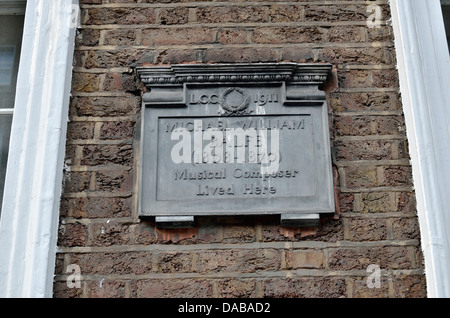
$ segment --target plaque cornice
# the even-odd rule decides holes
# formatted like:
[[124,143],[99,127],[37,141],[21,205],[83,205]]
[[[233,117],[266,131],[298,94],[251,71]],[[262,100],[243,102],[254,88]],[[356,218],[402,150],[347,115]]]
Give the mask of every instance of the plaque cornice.
[[144,85],[148,87],[156,86],[177,85],[182,85],[186,83],[250,83],[255,82],[259,83],[270,82],[285,82],[298,85],[322,85],[326,80],[331,71],[332,66],[329,64],[287,63],[251,63],[249,64],[182,64],[166,66],[138,67],[137,71]]

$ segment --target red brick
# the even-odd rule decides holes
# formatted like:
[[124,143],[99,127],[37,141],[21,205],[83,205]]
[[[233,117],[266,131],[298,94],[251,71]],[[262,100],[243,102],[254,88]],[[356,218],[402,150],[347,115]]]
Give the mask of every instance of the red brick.
[[118,218],[131,216],[131,209],[132,203],[131,198],[101,197],[85,197],[81,198],[63,198],[61,204],[61,215],[77,218],[91,218],[95,219],[100,218],[110,218],[114,217]]
[[370,188],[379,186],[376,167],[372,166],[353,166],[345,168],[346,178],[346,187],[350,189],[361,188]]
[[110,164],[127,166],[131,167],[133,163],[133,149],[132,145],[125,144],[123,145],[91,145],[83,147],[83,156],[81,160],[81,165],[95,166],[98,165],[106,165]]
[[340,161],[372,160],[385,160],[400,159],[398,158],[394,158],[392,152],[392,146],[395,141],[385,140],[370,140],[366,141],[339,141],[335,142],[336,159]]
[[212,43],[215,41],[215,33],[212,29],[206,28],[191,28],[175,29],[169,28],[171,29],[147,29],[143,30],[142,35],[142,44],[149,47],[166,46],[189,45]]
[[290,251],[286,251],[286,265],[288,269],[297,269],[301,268],[318,269],[323,268],[324,257],[322,251],[312,250],[296,250]]
[[133,96],[128,97],[75,97],[72,102],[72,106],[70,112],[72,116],[79,116],[83,117],[85,116],[102,117],[125,116],[135,115],[140,108],[141,103],[140,98]]
[[350,236],[349,240],[354,241],[360,242],[369,241],[381,241],[387,239],[387,225],[385,219],[367,219],[348,219]]
[[231,279],[224,279],[218,282],[218,293],[220,298],[253,298],[257,297],[256,292],[256,284],[255,280],[245,280],[235,279],[229,278]]
[[259,250],[226,250],[204,251],[198,255],[198,259],[197,268],[200,273],[221,272],[234,272],[249,273],[262,270],[267,271],[279,270],[281,262],[280,258],[280,254],[277,250],[267,249]]
[[210,7],[204,6],[206,7],[198,7],[196,11],[196,16],[197,22],[202,23],[230,23],[263,22],[267,22],[268,20],[266,13],[265,7],[256,7],[250,6],[246,7],[242,6]]
[[273,5],[269,7],[268,15],[269,15],[270,22],[299,22],[304,21],[304,7],[300,5],[280,5],[276,4],[278,5]]
[[118,280],[106,280],[102,278],[96,281],[91,281],[87,283],[87,298],[126,298],[127,296],[126,288],[127,282]]
[[127,224],[112,222],[105,222],[107,223],[94,224],[90,225],[89,229],[91,238],[88,245],[95,246],[105,247],[108,246],[114,246],[130,244],[131,240],[130,226]]
[[59,234],[58,245],[61,245],[69,247],[85,246],[88,238],[87,226],[79,223],[71,223],[60,227]]
[[130,274],[139,275],[147,274],[152,272],[152,264],[153,254],[149,252],[120,252],[116,253],[95,253],[75,254],[71,254],[70,258],[70,262],[79,266],[81,270],[82,275],[98,274],[101,275],[113,274],[118,275]]
[[133,137],[135,129],[135,122],[127,121],[122,121],[118,122],[106,122],[102,124],[100,131],[100,139],[105,140],[117,140],[131,138]]
[[407,247],[383,246],[376,246],[378,247],[366,248],[344,248],[332,250],[329,252],[328,261],[329,268],[333,270],[366,270],[369,265],[374,264],[385,270],[408,269],[413,268],[413,259],[411,259],[410,254]]
[[413,239],[420,240],[420,230],[419,226],[418,219],[414,217],[415,218],[399,218],[393,220],[392,225],[393,239],[398,240],[408,240]]
[[300,43],[304,42],[319,43],[324,41],[326,34],[326,29],[317,27],[263,27],[259,28],[255,28],[253,33],[252,39],[254,43],[272,44],[289,43]]
[[188,252],[162,252],[157,257],[157,261],[158,271],[162,273],[189,273],[192,269],[192,254]]
[[200,279],[148,279],[144,280],[137,280],[132,282],[132,297],[135,298],[209,298],[213,297],[213,285],[210,280]]
[[83,22],[87,25],[117,24],[131,25],[136,24],[150,24],[155,23],[154,10],[153,8],[91,8],[87,10],[86,9],[87,13],[82,14],[88,18]]
[[398,298],[427,298],[427,293],[425,281],[425,275],[402,275],[394,278],[394,296]]
[[160,10],[160,23],[163,25],[168,25],[185,24],[188,22],[189,8],[185,7],[178,7],[174,8],[170,8],[168,9],[164,8]]
[[69,122],[68,127],[67,138],[71,140],[75,140],[79,139],[83,140],[88,139],[92,139],[94,136],[94,128],[95,124],[92,122]]
[[271,298],[341,298],[346,296],[346,284],[344,278],[316,277],[306,277],[304,278],[269,278],[264,281],[264,296]]

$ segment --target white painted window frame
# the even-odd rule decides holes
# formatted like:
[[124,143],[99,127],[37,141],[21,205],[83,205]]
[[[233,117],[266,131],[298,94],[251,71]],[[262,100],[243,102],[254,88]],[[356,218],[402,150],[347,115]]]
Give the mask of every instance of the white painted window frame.
[[28,0],[26,11],[22,50],[18,77],[17,88],[3,203],[0,221],[0,297],[31,298],[52,297],[57,241],[59,209],[60,201],[71,85],[75,33],[76,29],[73,22],[73,11],[74,5],[78,6],[78,0]]
[[450,60],[440,2],[439,0],[391,0],[392,20],[394,31],[401,92],[405,116],[417,202],[417,207],[421,233],[421,243],[424,255],[428,298],[450,298],[450,129]]

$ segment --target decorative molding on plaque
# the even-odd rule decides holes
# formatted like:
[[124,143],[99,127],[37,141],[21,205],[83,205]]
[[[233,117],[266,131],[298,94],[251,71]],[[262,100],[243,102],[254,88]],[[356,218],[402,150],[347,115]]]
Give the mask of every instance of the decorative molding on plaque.
[[[150,90],[152,94],[145,94],[143,101],[155,107],[178,107],[187,106],[186,93],[186,86],[193,85],[261,85],[279,83],[284,85],[285,92],[282,97],[284,105],[303,103],[311,105],[315,100],[320,105],[325,97],[318,89],[327,79],[331,71],[332,65],[328,64],[268,63],[259,63],[255,64],[184,64],[168,66],[142,67],[136,69],[143,84]],[[241,107],[228,107],[225,101],[224,115],[245,115],[245,104]]]
[[146,86],[165,85],[178,85],[186,83],[227,83],[266,82],[291,82],[296,84],[309,85],[320,85],[325,82],[330,72],[331,68],[331,64],[308,64],[286,63],[258,63],[254,64],[183,64],[164,67],[142,67],[137,69],[142,81]]

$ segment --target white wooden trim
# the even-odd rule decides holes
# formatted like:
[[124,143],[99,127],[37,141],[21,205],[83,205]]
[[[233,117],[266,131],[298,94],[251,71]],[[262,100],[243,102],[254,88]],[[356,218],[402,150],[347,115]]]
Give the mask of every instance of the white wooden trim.
[[[71,80],[75,30],[71,25],[72,1],[62,0],[34,0],[27,3],[22,51],[18,77],[17,89],[3,204],[0,222],[0,297],[52,297],[52,292],[57,240],[59,208],[60,200]],[[78,5],[78,0],[72,2]]]
[[14,113],[14,109],[12,108],[1,108],[0,111],[0,115],[13,115]]
[[410,150],[421,235],[421,242],[424,254],[428,297],[450,297],[450,131],[450,60],[440,4],[440,0],[391,0],[392,19],[395,37],[400,84]]

